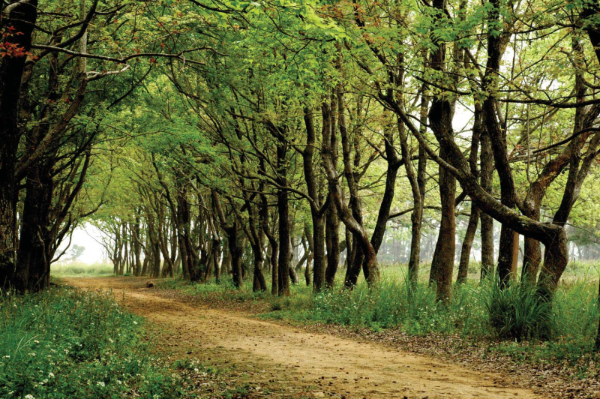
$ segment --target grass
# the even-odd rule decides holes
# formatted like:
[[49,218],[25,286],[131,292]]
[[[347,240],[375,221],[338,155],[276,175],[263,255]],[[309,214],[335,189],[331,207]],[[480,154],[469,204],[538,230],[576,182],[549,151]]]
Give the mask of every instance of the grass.
[[73,262],[69,263],[56,263],[51,266],[51,275],[54,277],[82,277],[105,276],[113,275],[114,269],[111,264],[88,264],[77,262]]
[[181,396],[180,381],[167,368],[149,354],[148,345],[144,340],[142,320],[124,311],[106,294],[83,292],[62,288],[58,288],[42,293],[23,296],[16,296],[5,293],[0,297],[0,398],[117,398],[134,396],[145,398],[176,398]]
[[340,287],[314,295],[310,288],[300,285],[292,287],[292,296],[285,298],[272,297],[266,293],[251,293],[251,282],[247,282],[241,290],[235,290],[229,281],[221,283],[191,284],[175,280],[161,283],[161,287],[178,289],[186,294],[209,299],[211,303],[226,302],[255,304],[262,318],[284,320],[305,324],[318,323],[371,329],[375,332],[392,328],[416,337],[430,334],[457,335],[467,340],[489,342],[496,350],[520,358],[527,357],[539,360],[563,359],[575,361],[583,356],[596,357],[593,349],[600,313],[597,303],[597,264],[574,264],[566,274],[564,283],[559,288],[551,305],[539,301],[534,288],[515,283],[505,290],[501,290],[491,281],[481,284],[473,280],[454,288],[452,302],[447,307],[435,301],[435,289],[422,281],[412,290],[405,280],[406,267],[387,267],[382,270],[382,281],[376,289],[369,289],[363,281],[351,292]]

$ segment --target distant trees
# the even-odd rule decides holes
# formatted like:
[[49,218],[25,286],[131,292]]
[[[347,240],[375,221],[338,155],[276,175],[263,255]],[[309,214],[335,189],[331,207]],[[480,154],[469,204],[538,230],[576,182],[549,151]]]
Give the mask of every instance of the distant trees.
[[68,252],[69,256],[66,261],[78,261],[85,251],[85,247],[80,245],[74,244]]

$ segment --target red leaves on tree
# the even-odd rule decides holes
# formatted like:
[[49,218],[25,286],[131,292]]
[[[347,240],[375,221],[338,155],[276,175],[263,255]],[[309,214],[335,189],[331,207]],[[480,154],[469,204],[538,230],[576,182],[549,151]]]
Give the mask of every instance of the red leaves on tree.
[[21,32],[17,32],[13,26],[9,26],[2,34],[2,42],[0,42],[0,58],[11,57],[17,58],[20,57],[25,57],[31,55],[31,53],[25,50],[25,48],[21,46],[17,43],[12,42],[11,38],[22,35],[24,34]]

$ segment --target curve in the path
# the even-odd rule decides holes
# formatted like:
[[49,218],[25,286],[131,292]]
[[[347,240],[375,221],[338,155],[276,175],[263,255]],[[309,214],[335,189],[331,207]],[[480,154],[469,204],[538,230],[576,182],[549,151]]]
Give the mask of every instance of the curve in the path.
[[383,398],[541,398],[529,390],[512,387],[502,375],[478,372],[422,356],[391,349],[375,344],[359,342],[330,335],[309,333],[291,327],[247,317],[237,312],[191,305],[157,295],[154,290],[144,288],[143,279],[111,278],[79,278],[67,279],[67,284],[86,289],[112,289],[117,299],[133,312],[150,320],[157,329],[167,331],[157,343],[163,352],[179,358],[191,354],[219,367],[232,365],[247,372],[254,383],[266,386],[273,383],[282,386],[291,397],[302,397],[309,393],[316,397]]

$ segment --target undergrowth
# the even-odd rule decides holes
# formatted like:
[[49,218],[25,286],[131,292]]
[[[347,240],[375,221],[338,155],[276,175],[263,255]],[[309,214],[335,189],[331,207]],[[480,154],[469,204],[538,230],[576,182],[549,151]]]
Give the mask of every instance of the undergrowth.
[[154,398],[173,398],[182,395],[180,379],[148,353],[148,343],[144,342],[140,319],[121,310],[110,295],[57,288],[43,293],[18,296],[3,293],[0,297],[0,398],[114,398],[131,397]]

